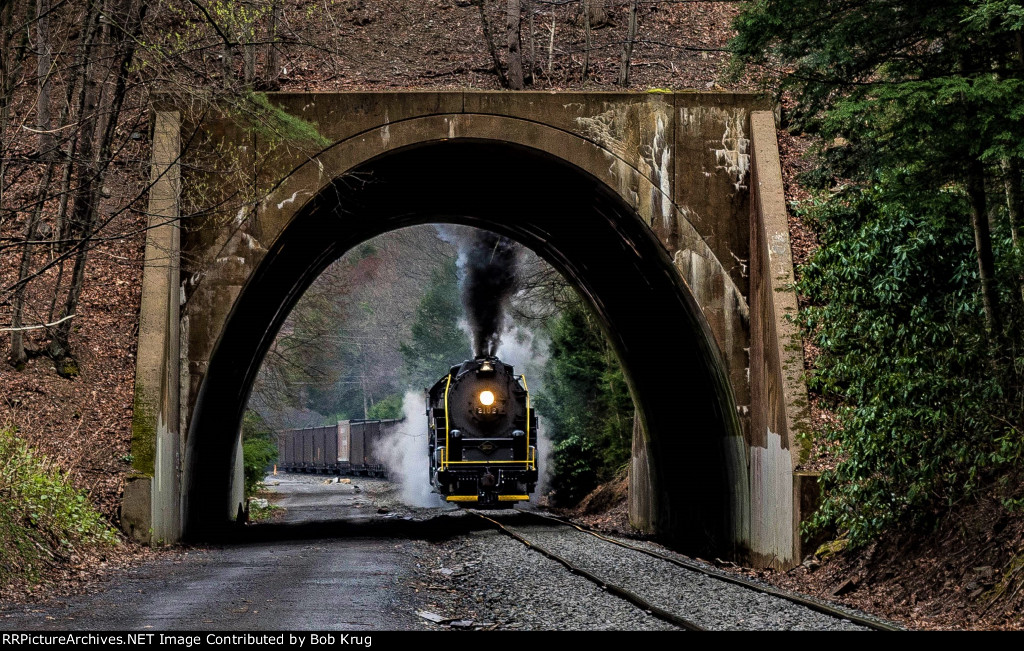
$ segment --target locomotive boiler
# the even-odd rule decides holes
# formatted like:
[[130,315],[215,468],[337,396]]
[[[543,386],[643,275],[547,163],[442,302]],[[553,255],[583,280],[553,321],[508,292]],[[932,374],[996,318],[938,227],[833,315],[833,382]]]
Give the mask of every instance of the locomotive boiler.
[[484,356],[455,365],[427,391],[427,415],[429,431],[430,480],[435,490],[450,502],[480,508],[510,507],[517,502],[527,501],[535,489],[538,478],[536,445],[538,422],[535,411],[531,407],[525,376],[514,374],[513,367],[492,356]]

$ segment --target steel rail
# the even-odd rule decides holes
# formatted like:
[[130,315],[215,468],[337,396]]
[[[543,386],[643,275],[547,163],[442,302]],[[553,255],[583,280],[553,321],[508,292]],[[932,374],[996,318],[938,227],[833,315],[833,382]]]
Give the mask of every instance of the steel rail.
[[662,620],[690,631],[703,631],[707,629],[692,621],[668,611],[648,602],[640,596],[622,587],[608,582],[594,574],[575,565],[566,559],[535,543],[506,527],[502,523],[479,512],[470,510],[469,512],[493,524],[503,533],[520,542],[529,548],[561,564],[571,572],[579,575],[594,583],[604,590],[636,606],[654,616]]
[[563,518],[531,511],[517,509],[518,512],[571,527],[609,543],[663,560],[688,570],[695,571],[714,579],[741,586],[775,597],[798,604],[820,613],[847,620],[874,630],[889,631],[901,631],[906,629],[879,620],[854,613],[847,610],[793,593],[768,586],[741,577],[729,575],[719,571],[713,571],[695,562],[673,557],[607,537]]

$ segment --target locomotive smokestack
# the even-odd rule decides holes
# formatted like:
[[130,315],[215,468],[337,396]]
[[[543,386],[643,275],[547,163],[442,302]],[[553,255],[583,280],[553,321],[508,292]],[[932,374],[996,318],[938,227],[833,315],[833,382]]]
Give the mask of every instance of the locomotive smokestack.
[[479,356],[494,356],[498,349],[503,327],[505,309],[516,288],[517,249],[514,242],[504,237],[487,231],[477,230],[462,242],[465,262],[462,292],[462,298],[468,322],[473,338],[474,355]]

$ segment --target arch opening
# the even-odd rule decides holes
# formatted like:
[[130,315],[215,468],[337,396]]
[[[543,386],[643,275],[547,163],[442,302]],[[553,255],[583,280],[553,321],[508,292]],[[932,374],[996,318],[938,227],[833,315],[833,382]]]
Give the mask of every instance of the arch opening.
[[680,548],[697,553],[729,553],[735,541],[735,494],[740,462],[730,453],[740,432],[726,371],[700,309],[684,285],[669,256],[643,219],[612,188],[580,169],[538,150],[496,141],[459,139],[432,142],[389,152],[358,166],[312,198],[281,233],[240,293],[219,338],[194,405],[187,442],[183,504],[184,537],[194,540],[217,538],[228,523],[232,463],[240,422],[264,354],[293,306],[318,275],[345,252],[378,235],[404,227],[435,222],[463,224],[504,234],[538,253],[570,282],[595,311],[620,359],[647,434],[657,529]]

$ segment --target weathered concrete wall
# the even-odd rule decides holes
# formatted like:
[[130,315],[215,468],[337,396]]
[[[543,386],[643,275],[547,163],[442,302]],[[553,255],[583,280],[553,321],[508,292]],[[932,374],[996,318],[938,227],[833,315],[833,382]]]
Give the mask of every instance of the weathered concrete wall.
[[630,524],[636,529],[645,533],[654,534],[657,530],[657,515],[658,511],[657,492],[653,483],[649,455],[649,448],[647,438],[643,430],[643,422],[639,413],[634,414],[631,457],[628,479],[628,510]]
[[755,562],[785,566],[800,559],[799,525],[802,515],[800,492],[794,489],[793,470],[800,461],[801,443],[799,436],[807,431],[807,392],[805,384],[801,335],[794,318],[797,308],[789,233],[773,114],[755,111],[751,116],[753,139],[753,175],[756,181],[751,200],[750,385],[752,403],[758,407],[751,414],[750,459],[752,550]]
[[127,482],[121,510],[122,529],[141,542],[176,541],[180,534],[180,464],[181,456],[179,376],[179,256],[180,136],[180,118],[176,111],[160,111],[155,117],[151,179],[148,210],[150,215],[145,256],[137,362],[131,451],[135,473]]
[[[761,230],[751,228],[754,211],[750,185],[760,175],[752,161],[752,115],[767,103],[751,95],[724,93],[685,93],[663,94],[595,93],[401,92],[397,93],[273,94],[268,98],[301,127],[315,125],[314,138],[213,119],[204,124],[189,154],[191,172],[184,190],[185,212],[207,209],[182,235],[180,430],[187,431],[189,417],[218,338],[237,296],[277,237],[308,201],[329,189],[351,169],[379,155],[405,147],[448,139],[494,140],[527,147],[567,161],[615,191],[642,218],[665,247],[707,322],[731,386],[741,435],[727,438],[723,458],[741,460],[728,469],[736,477],[734,540],[763,559],[769,548],[776,558],[792,560],[792,552],[780,554],[785,541],[766,517],[761,494],[791,478],[790,468],[773,456],[750,452],[749,445],[768,451],[765,431],[778,434],[778,450],[790,452],[789,430],[777,426],[777,409],[764,416],[762,406],[772,388],[751,390],[754,381],[779,364],[761,359],[774,346],[758,347],[751,338],[753,317],[746,296],[765,290],[757,284],[751,247]],[[649,439],[639,418],[634,440],[635,511],[638,519],[654,523],[657,499],[648,461]],[[172,352],[140,340],[140,357],[161,354],[176,360]],[[756,338],[771,337],[780,328],[758,327]],[[278,122],[281,131],[292,129],[287,120]],[[763,160],[760,169],[767,170],[773,162]],[[776,145],[762,144],[761,153]]]
[[[336,144],[328,148],[281,146],[273,134],[258,134],[250,140],[233,125],[216,125],[226,142],[244,142],[259,163],[236,163],[235,170],[254,164],[253,197],[269,192],[257,205],[226,204],[218,219],[227,224],[216,238],[207,234],[206,258],[187,268],[186,290],[197,311],[212,315],[190,325],[190,394],[194,400],[215,336],[238,289],[280,232],[309,199],[354,166],[390,150],[443,138],[475,138],[514,142],[563,158],[593,174],[618,192],[644,218],[674,258],[684,280],[702,308],[727,365],[744,433],[749,411],[747,273],[749,254],[749,112],[768,105],[753,95],[726,93],[686,93],[664,94],[604,93],[405,92],[401,93],[273,94],[270,99],[287,113],[315,125],[326,140]],[[192,287],[207,285],[197,298],[191,298]]]

